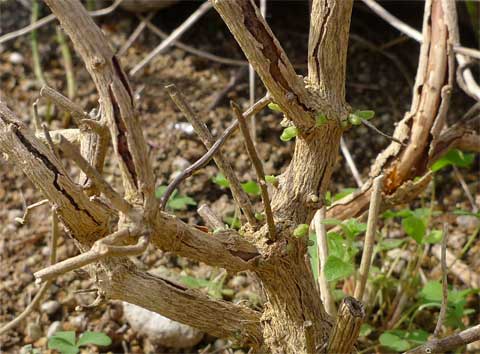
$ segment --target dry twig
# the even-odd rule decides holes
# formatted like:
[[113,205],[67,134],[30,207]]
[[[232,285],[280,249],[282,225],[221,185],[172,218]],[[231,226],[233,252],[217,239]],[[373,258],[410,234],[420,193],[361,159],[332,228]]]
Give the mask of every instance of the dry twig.
[[270,240],[273,241],[276,239],[276,233],[274,220],[267,188],[265,178],[263,167],[249,132],[249,130],[244,117],[239,106],[235,102],[231,101],[231,107],[234,112],[239,123],[242,134],[243,134],[246,147],[248,154],[256,172],[259,186],[260,186],[262,199],[266,216],[268,227]]
[[439,315],[436,326],[432,335],[436,338],[438,338],[443,322],[445,318],[448,304],[448,292],[447,273],[448,273],[446,257],[447,242],[448,236],[447,224],[445,223],[443,227],[443,232],[441,256],[442,280],[442,301],[440,310]]

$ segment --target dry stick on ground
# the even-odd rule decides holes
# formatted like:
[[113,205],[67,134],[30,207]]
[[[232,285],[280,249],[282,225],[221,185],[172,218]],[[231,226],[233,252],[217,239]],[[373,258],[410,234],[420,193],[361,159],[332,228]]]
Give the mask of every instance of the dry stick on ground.
[[[197,170],[207,165],[225,142],[234,132],[238,126],[238,121],[235,121],[226,129],[222,135],[208,150],[201,158],[181,172],[168,186],[162,198],[161,204],[161,208],[164,208],[170,196],[182,181],[191,176]],[[242,114],[247,118],[263,109],[270,101],[270,97],[266,96],[260,100],[253,106]],[[256,220],[253,215],[255,221],[251,220],[256,224]]]
[[441,339],[435,339],[428,342],[424,344],[405,353],[406,354],[421,354],[430,353],[428,354],[445,353],[455,349],[461,346],[480,340],[480,324],[455,334],[451,335]]
[[443,232],[441,257],[442,279],[442,301],[440,310],[439,315],[436,326],[432,335],[437,339],[439,335],[445,318],[448,304],[448,290],[447,275],[448,271],[446,258],[446,254],[448,235],[448,225],[445,223],[443,227]]
[[[246,193],[243,189],[230,163],[221,152],[221,148],[213,157],[214,161],[229,183],[232,194],[237,204],[243,211],[249,223],[253,226],[257,224],[253,207]],[[211,149],[215,143],[215,139],[208,129],[206,125],[194,112],[183,96],[176,87],[175,85],[168,85],[166,88],[171,98],[183,114],[192,125],[194,130],[200,138],[203,144],[207,149]],[[162,204],[168,201],[169,196],[166,191],[162,200]]]
[[[0,45],[6,42],[14,39],[18,37],[29,33],[53,21],[56,17],[52,14],[51,14],[23,28],[6,34],[0,37]],[[123,0],[116,0],[113,4],[105,8],[98,10],[90,12],[89,13],[90,16],[95,17],[103,16],[107,15],[116,10]]]
[[140,35],[143,31],[147,25],[148,22],[156,15],[156,11],[151,11],[143,20],[142,18],[140,22],[138,25],[129,37],[118,51],[117,56],[121,57],[136,40]]
[[317,249],[319,262],[318,267],[318,282],[322,301],[325,307],[326,312],[333,318],[335,318],[337,310],[335,304],[335,302],[329,285],[325,275],[325,266],[328,256],[328,249],[327,234],[325,226],[322,221],[325,219],[325,207],[321,207],[315,214],[313,221],[317,242]]
[[[0,328],[0,335],[14,328],[24,320],[30,313],[36,309],[42,299],[49,289],[52,284],[52,281],[48,281],[41,285],[41,286],[34,298],[23,312],[14,319]],[[56,260],[56,250],[59,234],[58,222],[58,218],[55,211],[55,208],[51,208],[51,227],[50,250],[50,265],[55,264]]]
[[362,301],[372,259],[374,245],[377,228],[378,217],[382,201],[381,198],[384,176],[380,175],[373,180],[373,189],[370,202],[367,225],[361,262],[359,272],[359,277],[355,289],[354,296],[357,300]]
[[266,184],[263,166],[260,160],[249,132],[249,130],[240,108],[235,102],[231,101],[231,107],[234,112],[240,127],[248,154],[257,175],[257,180],[260,187],[262,200],[264,207],[268,228],[270,241],[276,241],[276,234],[275,225],[271,208],[270,201]]
[[209,10],[212,6],[210,2],[206,1],[194,12],[176,29],[170,34],[168,38],[163,41],[150,53],[142,60],[132,69],[130,70],[129,75],[134,76],[146,65],[156,56],[161,53],[167,48],[176,40],[182,36],[185,32],[187,30]]
[[[187,52],[206,59],[223,64],[239,66],[243,66],[247,67],[248,63],[247,61],[228,58],[215,55],[205,51],[195,48],[177,40],[173,42],[175,46]],[[147,27],[158,36],[164,40],[170,36],[161,30],[156,26],[149,21],[146,22]],[[145,16],[137,15],[141,20],[145,20],[146,18]]]

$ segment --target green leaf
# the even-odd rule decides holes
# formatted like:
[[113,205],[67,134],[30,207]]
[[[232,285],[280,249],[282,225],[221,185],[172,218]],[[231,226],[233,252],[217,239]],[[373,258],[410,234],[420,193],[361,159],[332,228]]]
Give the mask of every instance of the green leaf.
[[410,216],[402,220],[402,226],[405,232],[411,237],[419,244],[421,244],[426,231],[426,227],[423,221],[423,220],[418,217],[414,216]]
[[327,191],[325,194],[325,202],[326,206],[330,206],[332,203],[332,196],[330,191]]
[[406,240],[407,239],[384,239],[386,240],[382,240],[378,246],[378,251],[383,251],[397,248],[401,246]]
[[75,344],[75,332],[71,331],[63,332],[61,331],[56,333],[48,339],[48,349],[54,349],[59,351],[63,354],[76,354],[79,352],[79,348]]
[[257,212],[256,211],[255,215],[254,215],[257,220],[262,221],[266,218],[265,217],[264,214]]
[[316,127],[319,127],[327,123],[327,118],[325,114],[321,113],[317,115],[316,120]]
[[242,227],[240,220],[236,217],[229,216],[225,216],[223,219],[230,227],[230,228],[234,229],[238,229]]
[[424,238],[423,243],[428,244],[433,244],[440,243],[442,240],[443,232],[440,230],[432,230],[430,234]]
[[344,189],[343,189],[338,193],[333,196],[333,201],[337,201],[351,194],[357,190],[354,188],[346,188]]
[[216,184],[223,188],[229,188],[230,186],[228,181],[225,176],[221,173],[218,173],[214,178],[213,176],[212,181]]
[[374,328],[370,325],[365,323],[361,325],[360,333],[359,336],[362,337],[366,337],[373,332]]
[[54,335],[49,338],[59,338],[73,345],[75,345],[76,341],[76,336],[75,331],[56,331]]
[[298,128],[297,128],[294,126],[290,126],[286,128],[285,128],[282,133],[280,137],[281,140],[286,142],[289,141],[298,135]]
[[442,286],[440,282],[436,281],[428,281],[424,286],[420,293],[421,296],[425,302],[441,302],[442,300]]
[[282,111],[279,105],[275,103],[271,102],[268,104],[268,108],[273,111],[278,112],[282,112]]
[[343,279],[347,277],[353,273],[354,269],[353,264],[345,262],[341,259],[335,256],[329,255],[326,262],[324,271],[327,281],[333,281]]
[[201,288],[208,288],[210,284],[210,282],[209,281],[205,279],[197,278],[190,276],[180,276],[180,281],[186,286],[190,288],[196,288],[194,289]]
[[337,257],[344,260],[347,253],[347,247],[346,242],[342,237],[341,235],[335,232],[330,232],[328,233],[327,234],[327,240],[329,255],[331,255]]
[[456,149],[451,149],[431,166],[431,170],[434,172],[438,171],[445,167],[451,165],[466,168],[470,167],[474,160],[474,153],[464,153],[460,150]]
[[361,118],[358,116],[354,114],[349,114],[348,119],[348,120],[350,123],[350,124],[358,126],[359,125],[361,125]]
[[256,182],[252,181],[249,181],[241,184],[244,191],[249,194],[256,196],[260,195],[261,193],[261,192],[260,188]]
[[196,201],[190,197],[186,196],[180,196],[178,197],[172,198],[168,201],[167,206],[168,207],[174,210],[186,210],[189,206],[193,206],[197,205]]
[[429,334],[429,333],[421,329],[417,329],[406,332],[406,333],[404,338],[410,342],[412,342],[416,345],[420,345],[424,343],[428,340]]
[[324,218],[326,219],[322,220],[322,224],[329,225],[341,225],[342,223],[342,221],[337,219],[331,218]]
[[83,346],[89,344],[100,346],[107,346],[111,345],[112,341],[110,337],[103,333],[99,332],[93,332],[87,331],[80,336],[78,342],[77,341],[77,346]]
[[359,222],[357,219],[352,218],[345,221],[341,224],[342,229],[346,235],[348,237],[352,238],[366,231],[367,225],[364,223]]
[[155,197],[158,199],[160,199],[164,194],[166,192],[167,186],[163,185],[162,185],[158,187],[157,187],[155,191]]
[[408,350],[411,346],[409,342],[392,333],[388,331],[385,331],[379,338],[380,344],[392,350],[399,352],[403,352]]
[[276,176],[272,175],[267,175],[266,174],[265,179],[266,182],[271,184],[274,185],[278,183]]
[[375,112],[372,110],[358,110],[354,112],[355,115],[363,119],[368,120],[374,117],[375,116]]
[[307,235],[309,229],[309,225],[307,224],[299,224],[295,229],[293,233],[293,237],[294,236],[298,238],[302,237],[306,235]]

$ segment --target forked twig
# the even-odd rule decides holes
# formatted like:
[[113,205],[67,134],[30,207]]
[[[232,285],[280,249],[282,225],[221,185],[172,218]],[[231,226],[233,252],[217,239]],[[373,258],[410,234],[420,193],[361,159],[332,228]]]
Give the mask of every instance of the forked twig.
[[[243,211],[248,221],[252,225],[256,225],[257,221],[254,214],[253,207],[246,193],[243,189],[229,161],[225,158],[220,149],[213,157],[214,160],[218,167],[230,184],[230,188],[235,201]],[[180,92],[175,85],[168,85],[166,88],[170,96],[173,101],[191,124],[196,133],[200,138],[204,146],[208,149],[214,145],[215,139],[205,124],[195,113],[184,97]]]
[[436,338],[438,338],[443,322],[445,318],[448,304],[448,288],[447,275],[448,271],[447,266],[446,253],[448,234],[448,227],[446,222],[443,227],[442,247],[441,254],[442,281],[442,301],[438,319],[433,335]]
[[272,242],[276,239],[276,232],[274,220],[267,188],[265,178],[263,167],[249,132],[249,130],[240,108],[234,101],[231,101],[231,107],[235,114],[240,126],[241,131],[243,135],[246,148],[255,170],[257,177],[258,183],[260,187],[262,200],[264,207],[269,233],[269,237]]
[[174,41],[182,36],[185,32],[188,29],[210,9],[213,7],[210,1],[206,1],[194,12],[176,29],[170,34],[168,38],[163,41],[149,54],[134,67],[129,73],[130,76],[134,76],[136,74],[147,64],[156,56],[162,52],[171,45]]
[[22,225],[26,224],[29,220],[30,214],[31,216],[31,211],[35,208],[43,205],[48,203],[50,201],[47,199],[45,199],[30,205],[26,207],[22,218],[17,217],[16,219],[15,217],[15,221]]
[[[118,231],[106,237],[95,242],[91,249],[86,252],[74,257],[65,260],[43,269],[34,274],[37,283],[41,283],[45,281],[50,281],[65,273],[105,259],[109,257],[116,257],[137,255],[143,252],[146,248],[148,244],[148,236],[141,235],[141,231],[137,229],[131,230],[127,228]],[[133,245],[119,246],[114,245],[114,243],[119,243],[131,236],[139,236],[137,243]]]
[[[237,129],[239,122],[236,120],[224,131],[222,135],[203,156],[194,163],[181,172],[167,187],[160,204],[160,209],[163,210],[171,195],[181,182],[192,175],[196,171],[206,166],[213,157],[225,142],[233,133]],[[269,95],[266,95],[243,113],[243,117],[247,118],[261,111],[270,101]]]
[[380,175],[373,180],[373,188],[370,200],[366,234],[365,235],[364,245],[360,267],[359,272],[359,277],[355,289],[354,296],[357,300],[362,301],[372,259],[374,245],[375,243],[375,236],[377,228],[378,215],[381,207],[381,200],[384,175]]

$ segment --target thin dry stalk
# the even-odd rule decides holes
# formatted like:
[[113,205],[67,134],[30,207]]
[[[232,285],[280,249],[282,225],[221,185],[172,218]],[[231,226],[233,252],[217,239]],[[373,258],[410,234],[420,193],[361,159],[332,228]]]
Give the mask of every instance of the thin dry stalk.
[[448,302],[448,287],[447,276],[448,270],[447,265],[446,254],[448,234],[448,227],[446,222],[443,227],[443,232],[441,256],[442,280],[442,301],[438,319],[433,335],[436,338],[438,338],[440,333],[443,322],[445,318]]
[[[43,85],[46,83],[45,77],[44,77],[42,68],[39,50],[38,38],[38,34],[36,30],[31,31],[31,43],[32,57],[34,72],[35,76],[40,84]],[[39,17],[40,9],[39,4],[37,0],[32,0],[32,4],[31,23],[35,23]]]
[[[69,46],[66,40],[65,36],[63,32],[58,25],[56,28],[57,35],[57,39],[59,43],[64,65],[66,77],[67,87],[67,95],[70,100],[74,99],[76,95],[76,85],[72,58]],[[63,126],[67,128],[70,123],[70,114],[66,113]]]
[[357,185],[360,189],[363,185],[362,181],[361,176],[357,168],[353,158],[349,150],[344,138],[343,139],[343,135],[340,141],[340,145],[341,151],[344,157]]
[[16,219],[15,217],[15,221],[22,225],[26,224],[29,220],[32,210],[38,207],[48,203],[50,201],[47,199],[45,199],[30,205],[28,206],[27,206],[25,210],[22,218],[17,217]]
[[460,184],[465,193],[466,196],[471,205],[472,209],[474,213],[478,212],[478,208],[476,204],[475,200],[471,193],[469,188],[465,180],[460,172],[456,166],[453,166],[454,174],[456,178]]
[[[234,199],[243,211],[248,221],[252,225],[256,225],[257,221],[254,215],[253,207],[246,193],[242,188],[240,182],[236,176],[232,166],[219,149],[213,157],[215,162],[229,183]],[[201,140],[204,146],[209,150],[215,143],[215,139],[205,124],[195,113],[192,108],[187,102],[185,98],[180,92],[175,85],[168,85],[166,88],[171,98],[190,123],[191,123],[194,130]],[[167,201],[169,197],[166,192],[163,200]]]
[[40,97],[46,98],[52,101],[56,105],[63,110],[67,112],[71,113],[77,124],[80,125],[80,120],[85,119],[89,120],[90,118],[88,114],[82,109],[82,107],[73,102],[71,99],[64,96],[60,93],[52,88],[44,84],[40,91]]
[[256,172],[259,186],[260,185],[262,201],[264,206],[269,233],[269,237],[272,242],[276,239],[276,233],[274,220],[267,188],[263,166],[259,158],[250,134],[246,121],[241,112],[240,108],[233,100],[231,103],[231,107],[235,114],[240,126],[241,131],[243,135],[248,154]]
[[325,275],[325,264],[328,257],[328,249],[327,234],[325,226],[323,223],[326,211],[324,206],[321,209],[317,210],[313,219],[314,228],[317,240],[318,257],[319,259],[318,280],[322,302],[323,302],[326,312],[333,318],[335,318],[337,312],[334,299],[332,295],[331,290]]
[[377,228],[378,217],[381,206],[381,200],[384,176],[380,175],[373,180],[373,190],[371,195],[365,240],[359,272],[359,277],[355,288],[354,297],[360,301],[362,301],[366,284],[368,278],[369,270],[372,260],[373,250],[375,242],[375,236]]
[[197,210],[198,213],[202,218],[205,221],[206,225],[213,229],[214,231],[219,230],[225,229],[225,225],[211,209],[207,205],[203,204]]
[[168,38],[161,43],[149,54],[132,69],[129,73],[130,76],[134,76],[146,65],[156,56],[161,53],[172,44],[176,40],[182,36],[185,32],[187,30],[209,10],[212,6],[210,2],[206,1],[194,12],[176,29],[170,34]]
[[155,11],[150,13],[144,18],[142,19],[138,25],[132,33],[127,40],[117,52],[117,56],[121,57],[136,40],[140,35],[143,31],[147,25],[148,22],[155,16],[156,12]]

